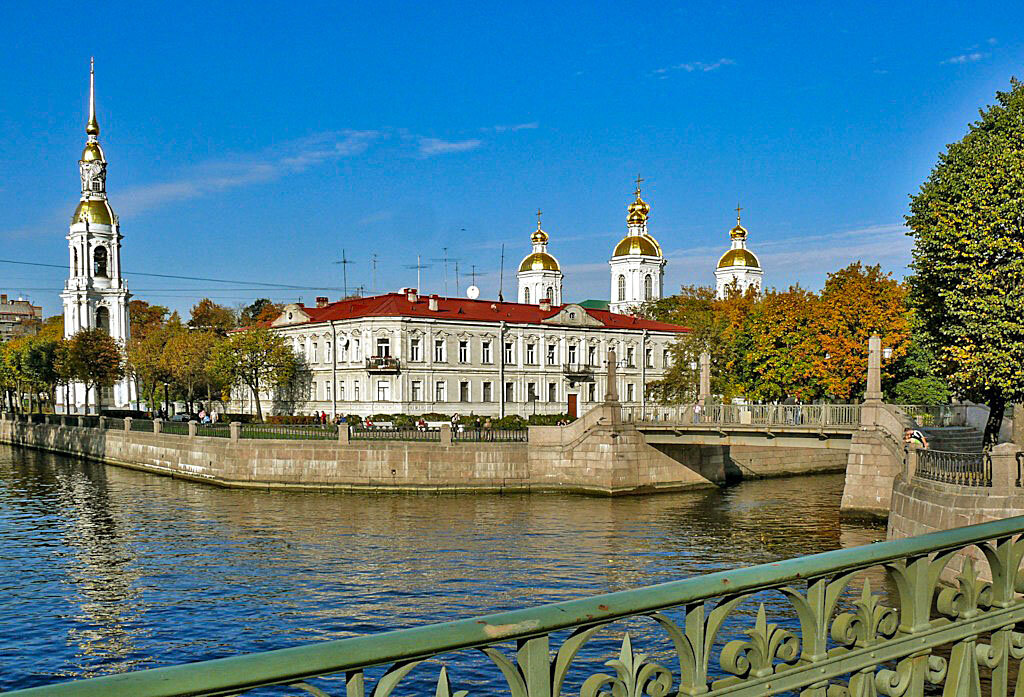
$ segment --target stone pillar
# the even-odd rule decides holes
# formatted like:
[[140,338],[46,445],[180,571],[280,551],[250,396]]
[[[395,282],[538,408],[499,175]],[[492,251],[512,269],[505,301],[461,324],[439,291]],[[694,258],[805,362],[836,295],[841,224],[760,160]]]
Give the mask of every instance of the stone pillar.
[[710,353],[706,351],[701,353],[699,360],[700,373],[699,394],[698,402],[703,406],[707,405],[711,396],[711,378],[710,374],[711,360]]
[[229,423],[230,440],[234,441],[238,441],[240,437],[240,430],[241,422],[234,421]]
[[614,349],[609,349],[607,356],[607,371],[605,401],[607,403],[618,403],[619,399],[617,391],[616,360],[616,354]]
[[195,437],[197,434],[197,429],[198,423],[194,420],[190,420],[188,423],[188,437]]
[[1024,448],[1024,403],[1012,404],[1012,423],[1013,425],[1011,439],[1015,444]]
[[880,337],[876,335],[872,335],[869,339],[868,374],[867,375],[867,388],[865,394],[865,401],[874,402],[881,401],[882,397],[881,384],[881,341]]
[[348,445],[350,441],[350,430],[348,422],[343,422],[338,424],[338,436],[339,444]]
[[156,418],[153,422],[153,432],[157,434],[161,433],[162,429],[162,419]]
[[450,446],[453,442],[453,436],[451,424],[445,423],[440,426],[440,444],[444,446]]
[[906,482],[910,482],[915,475],[918,465],[920,453],[920,446],[914,443],[907,445],[904,474]]
[[1003,443],[992,448],[991,453],[992,479],[992,486],[993,492],[1012,491],[1016,489],[1018,473],[1017,466],[1017,453],[1019,449],[1015,443]]
[[77,418],[77,426],[80,427],[84,427],[85,423],[84,416],[79,415]]
[[98,428],[103,431],[106,427],[106,417],[102,416],[98,416]]
[[132,421],[133,421],[132,417],[124,417],[124,431],[132,431]]

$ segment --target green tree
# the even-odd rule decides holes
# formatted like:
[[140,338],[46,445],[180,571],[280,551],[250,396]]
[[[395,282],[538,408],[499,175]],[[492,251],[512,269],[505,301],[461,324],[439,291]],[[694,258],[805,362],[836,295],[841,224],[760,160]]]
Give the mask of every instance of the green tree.
[[259,322],[263,322],[270,321],[277,318],[282,311],[283,305],[275,303],[267,298],[258,298],[251,304],[243,308],[239,314],[239,326],[250,326]]
[[286,385],[299,368],[299,360],[284,338],[262,328],[251,328],[230,334],[215,350],[211,363],[213,370],[227,384],[243,384],[250,390],[256,405],[257,419],[263,421],[260,392]]
[[237,326],[237,319],[233,310],[225,306],[220,305],[207,298],[202,298],[191,310],[188,326],[192,328],[207,331],[212,331],[223,334]]
[[134,299],[129,302],[129,313],[130,335],[133,339],[144,339],[150,332],[158,330],[166,325],[169,312],[169,308],[158,305],[152,305],[144,300]]
[[111,386],[124,375],[123,355],[119,344],[103,329],[96,328],[81,330],[68,340],[66,352],[62,358],[66,363],[66,371],[76,381],[83,383],[86,388],[86,411],[88,411],[88,396],[94,390]]
[[1024,84],[1012,79],[1010,91],[996,93],[996,103],[983,110],[961,141],[949,145],[917,194],[911,196],[910,213],[906,219],[914,243],[910,300],[922,320],[927,348],[934,352],[939,371],[960,396],[988,404],[990,412],[985,431],[985,444],[995,443],[1007,401],[1024,400]]
[[165,362],[171,377],[185,394],[189,412],[193,412],[193,404],[198,386],[209,385],[211,359],[215,349],[221,340],[214,332],[187,331],[179,333],[168,341],[164,350]]

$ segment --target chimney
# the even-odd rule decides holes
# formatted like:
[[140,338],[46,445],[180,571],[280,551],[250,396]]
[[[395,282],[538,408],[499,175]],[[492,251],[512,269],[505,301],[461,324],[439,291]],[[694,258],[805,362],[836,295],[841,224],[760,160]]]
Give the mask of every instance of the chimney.
[[0,294],[0,303],[5,304],[9,303],[8,302],[8,298],[7,294]]
[[547,297],[543,297],[540,301],[540,309],[545,312],[550,311],[551,309],[551,300]]
[[316,299],[316,306],[319,308],[325,307],[328,303],[328,297],[324,296],[317,296]]
[[417,288],[406,288],[407,298],[409,303],[414,304],[419,301],[418,300]]
[[438,297],[435,293],[435,295],[430,296],[428,303],[428,308],[430,311],[437,312],[439,308],[438,303]]

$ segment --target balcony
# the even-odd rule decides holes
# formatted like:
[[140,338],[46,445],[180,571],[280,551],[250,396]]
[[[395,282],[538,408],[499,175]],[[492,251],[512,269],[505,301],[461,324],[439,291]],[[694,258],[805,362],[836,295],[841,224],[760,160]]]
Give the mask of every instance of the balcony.
[[398,358],[385,356],[366,357],[366,369],[369,374],[397,374],[400,370],[400,363]]
[[563,365],[563,372],[570,385],[574,385],[578,383],[590,382],[594,382],[594,367],[583,363],[567,363]]

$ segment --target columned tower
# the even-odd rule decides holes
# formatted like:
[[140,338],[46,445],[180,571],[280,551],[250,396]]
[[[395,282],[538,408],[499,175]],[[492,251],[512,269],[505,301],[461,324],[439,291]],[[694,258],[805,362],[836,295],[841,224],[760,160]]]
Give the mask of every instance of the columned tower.
[[[91,62],[90,78],[89,118],[86,127],[87,141],[80,160],[81,197],[72,217],[67,239],[69,243],[69,276],[62,293],[65,339],[84,329],[100,328],[107,332],[124,347],[129,339],[128,291],[121,277],[121,237],[118,219],[109,205],[105,187],[107,163],[98,139],[100,130],[96,116],[94,67]],[[103,389],[100,395],[86,395],[85,384],[73,384],[70,389],[66,412],[79,410],[87,405],[126,408],[133,398],[130,381],[125,377],[110,389]],[[58,394],[58,402],[64,402],[64,394]]]
[[634,203],[629,204],[627,219],[628,234],[616,245],[610,262],[611,272],[611,290],[609,310],[616,313],[626,313],[643,302],[663,297],[664,270],[666,263],[659,244],[647,231],[647,222],[651,206],[642,199],[640,185],[644,179],[637,177]]
[[556,259],[546,251],[549,235],[541,229],[541,211],[537,210],[537,229],[531,234],[532,252],[522,260],[517,276],[518,282],[518,302],[525,304],[539,304],[544,297],[548,298],[552,305],[562,305],[562,288],[563,274]]
[[748,231],[741,225],[740,213],[742,209],[738,204],[737,209],[737,224],[730,230],[731,248],[720,259],[715,272],[717,296],[721,299],[725,298],[729,287],[735,285],[739,293],[745,293],[749,287],[753,286],[758,290],[762,288],[763,276],[763,271],[755,254],[747,248],[747,239]]

